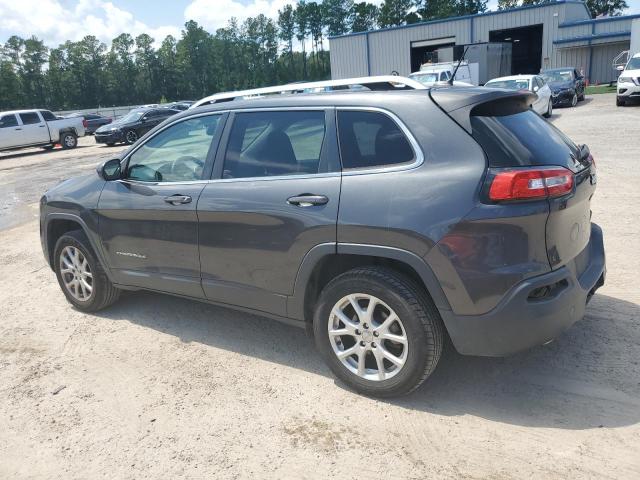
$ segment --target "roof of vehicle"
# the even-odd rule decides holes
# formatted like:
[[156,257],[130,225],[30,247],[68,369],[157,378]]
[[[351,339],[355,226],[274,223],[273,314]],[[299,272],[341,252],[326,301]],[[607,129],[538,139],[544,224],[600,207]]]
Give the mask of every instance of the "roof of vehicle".
[[522,97],[522,92],[471,86],[467,87],[447,85],[415,90],[379,91],[371,91],[363,90],[353,91],[349,90],[304,94],[276,95],[204,105],[181,112],[173,118],[177,119],[208,112],[247,110],[270,108],[284,109],[306,107],[348,107],[373,109],[380,108],[393,112],[402,109],[409,109],[413,111],[421,100],[430,101],[436,100],[441,107],[449,111],[469,105],[502,97]]
[[539,75],[527,74],[522,74],[518,75],[514,75],[495,78],[488,81],[487,84],[495,81],[516,80],[530,80]]
[[545,69],[541,70],[541,73],[551,72],[562,71],[571,70],[571,71],[575,70],[575,67],[568,66],[566,67],[560,67]]
[[33,112],[48,111],[47,109],[22,109],[20,110],[4,111],[0,112],[0,115],[12,114],[27,113]]

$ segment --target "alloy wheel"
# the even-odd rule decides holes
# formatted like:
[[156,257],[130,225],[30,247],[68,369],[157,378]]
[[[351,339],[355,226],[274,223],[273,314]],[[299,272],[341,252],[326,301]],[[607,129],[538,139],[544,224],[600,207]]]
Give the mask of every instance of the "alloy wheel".
[[69,245],[62,250],[60,256],[60,273],[66,290],[76,299],[83,302],[88,301],[91,297],[93,293],[93,276],[88,261],[80,249]]
[[577,105],[578,101],[577,93],[576,95],[574,92],[574,96],[572,98],[572,104],[571,102],[572,107],[575,107]]
[[359,377],[367,380],[376,381],[388,380],[398,374],[406,363],[408,351],[408,341],[406,331],[401,320],[389,306],[377,297],[367,294],[352,294],[344,297],[335,304],[328,319],[328,333],[332,350],[344,367]]
[[132,144],[136,142],[138,138],[138,136],[136,132],[132,130],[131,130],[126,133],[126,139],[128,143]]

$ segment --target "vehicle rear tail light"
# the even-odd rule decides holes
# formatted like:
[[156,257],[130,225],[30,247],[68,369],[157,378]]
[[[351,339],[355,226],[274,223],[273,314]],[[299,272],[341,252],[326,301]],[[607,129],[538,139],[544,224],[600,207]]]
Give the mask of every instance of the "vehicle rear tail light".
[[88,127],[88,123],[86,119],[83,119],[82,124],[83,122],[83,127],[86,128]]
[[573,172],[563,167],[545,167],[541,168],[494,170],[489,171],[493,176],[489,190],[489,199],[493,201],[502,201],[519,200],[538,199],[563,196],[572,191],[574,182]]

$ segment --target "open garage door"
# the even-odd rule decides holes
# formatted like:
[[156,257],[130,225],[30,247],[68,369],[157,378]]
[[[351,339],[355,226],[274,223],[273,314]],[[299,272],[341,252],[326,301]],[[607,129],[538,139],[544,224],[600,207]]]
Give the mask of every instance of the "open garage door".
[[535,74],[539,73],[541,69],[543,24],[531,26],[500,30],[490,31],[489,36],[491,42],[507,42],[512,44],[512,51],[511,74]]
[[452,61],[452,58],[443,59],[438,57],[438,49],[455,45],[455,37],[445,37],[447,38],[442,38],[418,41],[411,42],[411,72],[415,72],[420,70],[420,66],[425,63],[436,63],[444,61]]

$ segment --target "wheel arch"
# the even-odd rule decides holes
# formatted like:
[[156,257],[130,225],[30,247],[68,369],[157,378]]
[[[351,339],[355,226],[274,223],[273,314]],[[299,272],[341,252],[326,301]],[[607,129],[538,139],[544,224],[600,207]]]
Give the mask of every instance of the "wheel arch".
[[71,231],[80,230],[85,234],[91,248],[100,262],[108,277],[111,279],[110,271],[102,255],[102,251],[98,248],[90,234],[90,230],[85,221],[80,217],[76,215],[67,213],[52,213],[46,216],[43,232],[43,245],[46,249],[46,257],[51,269],[54,269],[54,259],[53,257],[56,243],[61,236]]
[[338,275],[354,268],[371,265],[386,266],[402,273],[411,278],[424,288],[439,310],[452,310],[435,275],[429,266],[422,258],[411,252],[397,248],[373,245],[332,243],[317,245],[305,256],[297,274],[293,294],[288,300],[287,308],[289,317],[303,321],[309,326],[313,317],[313,309],[321,291],[327,283]]

